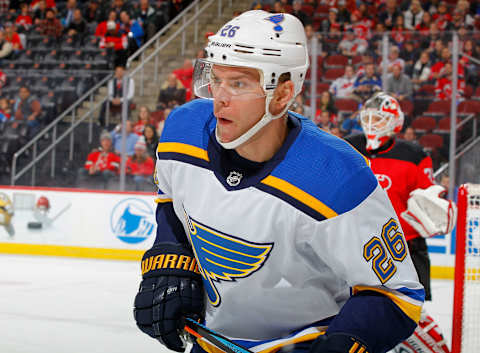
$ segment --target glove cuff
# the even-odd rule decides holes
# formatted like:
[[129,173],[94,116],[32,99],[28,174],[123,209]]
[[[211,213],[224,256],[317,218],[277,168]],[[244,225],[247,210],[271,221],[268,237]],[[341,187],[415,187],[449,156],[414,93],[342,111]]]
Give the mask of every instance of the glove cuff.
[[153,247],[144,253],[141,264],[142,275],[143,279],[148,278],[169,275],[200,279],[200,274],[197,262],[192,250],[185,245],[165,242],[157,244]]

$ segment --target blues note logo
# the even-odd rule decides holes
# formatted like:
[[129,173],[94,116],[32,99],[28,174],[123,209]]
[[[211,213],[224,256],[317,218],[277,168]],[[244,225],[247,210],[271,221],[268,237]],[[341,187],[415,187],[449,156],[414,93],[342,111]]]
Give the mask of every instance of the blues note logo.
[[279,32],[283,31],[283,28],[279,23],[283,22],[285,18],[283,14],[278,14],[269,17],[265,19],[269,21],[270,21],[276,25],[274,28],[275,31]]
[[120,201],[114,208],[111,215],[110,225],[113,233],[122,241],[130,244],[134,244],[142,242],[155,232],[155,221],[154,212],[148,203],[140,199],[132,198],[131,198]]
[[204,284],[209,300],[213,306],[218,306],[221,302],[221,298],[214,284],[222,281],[235,281],[238,279],[245,278],[261,268],[267,259],[270,252],[273,247],[273,243],[269,244],[260,244],[246,241],[220,232],[212,229],[192,219],[185,213],[186,218],[189,230],[189,237],[195,254],[198,261],[199,268],[203,278]]

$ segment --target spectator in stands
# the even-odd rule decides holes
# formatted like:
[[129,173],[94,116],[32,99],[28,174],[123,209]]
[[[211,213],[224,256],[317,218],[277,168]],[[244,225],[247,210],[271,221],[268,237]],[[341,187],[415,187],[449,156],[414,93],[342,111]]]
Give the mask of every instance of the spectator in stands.
[[407,30],[415,30],[417,25],[419,25],[422,21],[424,13],[423,9],[419,0],[412,0],[409,9],[403,13],[404,17],[404,25]]
[[363,21],[362,16],[363,16],[361,12],[357,10],[356,10],[351,13],[350,20],[350,24],[344,26],[347,30],[351,28],[354,32],[356,38],[360,38],[366,40],[368,40],[371,36],[370,30],[372,29],[368,26],[370,26],[370,22],[368,20],[367,22]]
[[32,7],[34,23],[36,26],[40,25],[42,21],[46,19],[47,8],[46,1],[44,0],[40,0],[36,5],[33,9]]
[[404,140],[415,143],[418,143],[416,136],[415,130],[410,126],[405,129],[403,137]]
[[[110,104],[110,108],[121,112],[121,108],[124,101],[123,92],[123,78],[125,75],[125,67],[120,65],[115,68],[114,78],[108,82],[108,103]],[[133,78],[130,78],[128,84],[128,90],[127,94],[128,108],[129,110],[133,99],[135,91],[135,86]],[[106,107],[107,101],[102,106],[99,119],[101,126],[105,126],[105,119]]]
[[403,15],[398,15],[395,21],[395,24],[391,31],[391,37],[394,43],[399,46],[401,47],[405,41],[409,40],[411,37],[411,33],[405,28],[404,23],[404,19]]
[[438,4],[437,12],[433,14],[432,19],[437,25],[440,31],[443,31],[448,30],[450,24],[452,20],[452,17],[448,10],[448,9],[446,1],[440,1],[439,6]]
[[[431,74],[430,79],[436,79],[442,75],[445,67],[446,63],[450,62],[451,58],[451,53],[448,47],[444,47],[442,50],[441,56],[441,60],[440,60],[433,64],[431,68]],[[463,78],[464,74],[464,69],[462,61],[459,61],[458,64],[457,69],[459,77]]]
[[186,91],[185,100],[188,101],[191,99],[192,92],[191,85],[192,85],[193,73],[194,68],[190,59],[185,59],[182,67],[173,71],[173,74],[179,79]]
[[143,134],[147,149],[147,152],[155,161],[156,157],[156,153],[159,140],[156,129],[155,129],[154,125],[148,124],[144,127]]
[[98,24],[95,31],[95,36],[100,37],[104,37],[107,33],[107,23],[112,22],[116,24],[115,28],[118,32],[120,29],[120,25],[116,22],[117,18],[117,15],[115,11],[110,11],[108,15],[108,19],[99,23]]
[[12,44],[12,49],[15,54],[17,54],[22,50],[24,49],[20,36],[16,31],[15,25],[11,22],[6,22],[5,25],[4,35],[5,39],[6,40]]
[[388,75],[385,84],[385,91],[399,101],[406,99],[410,99],[413,92],[411,79],[407,75],[403,73],[403,70],[400,64],[393,65],[392,73]]
[[416,30],[414,31],[420,32],[421,35],[424,36],[428,35],[430,32],[430,26],[432,22],[431,14],[427,11],[423,11],[421,22],[416,25],[414,29]]
[[11,108],[8,99],[4,98],[0,98],[0,122],[5,122],[11,119]]
[[301,21],[303,25],[305,25],[312,22],[312,19],[303,11],[302,10],[302,1],[300,0],[294,0],[293,3],[293,10],[291,14],[295,16]]
[[330,86],[329,91],[335,98],[346,98],[350,96],[353,92],[353,86],[356,78],[355,77],[354,69],[352,65],[347,65],[345,68],[345,72],[343,76],[338,78],[332,82]]
[[376,92],[382,90],[382,82],[380,76],[375,73],[375,67],[373,63],[370,63],[365,66],[365,70],[364,74],[359,75],[356,80],[354,84],[354,91],[351,98],[357,100],[358,102],[362,102],[372,96]]
[[346,0],[338,0],[336,6],[337,10],[338,8],[337,19],[341,24],[349,23],[350,19],[350,12],[347,8],[346,5]]
[[349,117],[345,118],[342,124],[340,129],[342,134],[346,136],[352,134],[363,133],[363,131],[361,125],[358,120],[359,116],[358,111],[357,112],[353,114]]
[[140,23],[135,20],[131,19],[129,13],[123,10],[120,14],[120,27],[119,34],[126,35],[129,40],[128,43],[128,49],[129,55],[133,54],[137,49],[141,47],[143,41],[144,33]]
[[102,37],[99,43],[99,47],[102,49],[107,49],[108,55],[109,57],[113,58],[113,63],[115,67],[120,66],[125,66],[127,60],[128,38],[126,34],[120,34],[117,28],[117,24],[112,21],[107,21],[107,32],[104,37]]
[[423,51],[420,56],[419,61],[418,59],[413,68],[412,78],[412,82],[414,86],[415,90],[419,89],[421,85],[428,83],[430,79],[430,72],[431,74],[429,55],[427,51]]
[[101,147],[92,151],[88,156],[83,168],[79,169],[79,181],[83,181],[87,179],[97,181],[101,181],[103,185],[102,186],[106,189],[110,180],[117,175],[120,164],[120,157],[112,151],[112,137],[107,131],[103,131],[100,137],[100,141]]
[[132,176],[135,184],[135,191],[141,191],[147,189],[153,189],[154,184],[152,179],[154,168],[154,163],[153,159],[147,152],[146,144],[143,138],[139,138],[134,147],[134,154],[127,159],[126,165],[126,169],[127,175]]
[[89,23],[97,23],[101,21],[102,16],[102,12],[100,8],[100,5],[98,0],[90,0],[85,8],[83,18]]
[[8,59],[11,55],[13,50],[12,45],[12,44],[5,39],[5,37],[4,30],[0,30],[0,64],[2,63],[3,59]]
[[404,71],[407,75],[411,76],[413,71],[413,67],[416,61],[419,57],[419,51],[415,46],[413,41],[411,40],[407,40],[409,41],[406,41],[401,51],[400,52],[400,58],[404,60],[405,64]]
[[353,29],[349,28],[345,33],[345,38],[341,40],[338,46],[338,51],[344,55],[350,57],[363,54],[368,47],[368,42],[364,39],[355,36]]
[[322,111],[318,117],[315,121],[316,125],[321,129],[327,132],[331,132],[330,131],[334,126],[334,125],[330,120],[330,113],[327,111]]
[[38,27],[38,31],[45,36],[58,39],[62,34],[62,26],[59,20],[55,16],[55,11],[49,7],[46,11],[46,18],[40,21],[40,23]]
[[33,20],[29,13],[28,7],[28,3],[21,3],[20,8],[20,15],[16,18],[15,22],[19,33],[23,33],[28,32],[31,28],[33,24]]
[[16,120],[20,120],[25,122],[29,128],[29,136],[31,137],[35,135],[40,128],[40,120],[42,111],[42,107],[39,101],[35,97],[31,95],[28,87],[24,86],[20,87],[18,96],[14,100],[13,106],[12,113]]
[[384,24],[387,30],[391,30],[393,27],[395,23],[397,17],[401,14],[399,10],[399,7],[396,0],[386,0],[385,9],[385,10],[381,12],[378,16],[378,20],[379,22]]
[[88,34],[87,29],[87,24],[83,17],[81,10],[77,8],[73,12],[73,17],[70,23],[66,29],[67,36],[71,38],[75,42],[83,43],[84,38]]
[[134,133],[142,137],[145,126],[149,124],[153,124],[154,122],[151,116],[150,110],[145,106],[142,106],[139,108],[138,119],[133,128]]
[[[442,73],[438,77],[436,81],[435,87],[436,99],[441,100],[450,100],[452,96],[452,66],[451,62],[447,62]],[[464,93],[465,87],[465,81],[459,77],[457,84],[457,94],[456,98],[457,102],[463,100]]]
[[136,12],[134,17],[141,25],[145,34],[145,41],[148,41],[157,31],[157,17],[155,9],[149,4],[149,0],[139,0],[139,6]]
[[434,64],[442,60],[442,53],[445,48],[446,48],[444,43],[442,39],[437,39],[431,44],[434,46],[429,49],[430,55],[430,62]]
[[281,1],[275,1],[273,4],[273,6],[271,12],[274,13],[285,13],[286,11],[286,10]]
[[[139,136],[133,132],[133,128],[131,120],[127,120],[125,125],[126,137],[126,156],[130,156],[134,154],[134,147],[139,138]],[[122,127],[119,123],[112,132],[111,130],[112,141],[113,147],[115,152],[120,155],[122,151]]]
[[320,100],[317,109],[314,122],[318,124],[318,120],[323,112],[327,112],[330,114],[328,115],[330,120],[335,121],[336,119],[337,110],[335,106],[334,98],[332,96],[328,91],[323,91],[320,96]]
[[298,106],[302,107],[303,113],[302,115],[310,119],[314,118],[313,117],[312,110],[310,106],[306,105],[304,100],[304,96],[300,93],[295,97],[295,101],[294,103]]
[[60,16],[61,19],[61,23],[63,27],[69,27],[70,24],[73,20],[74,12],[77,8],[77,1],[75,0],[67,0],[66,4],[66,8],[63,11]]
[[339,30],[342,28],[342,24],[338,21],[338,12],[337,8],[333,7],[329,9],[328,16],[325,20],[322,21],[322,26],[321,28],[322,32],[327,33],[331,32],[332,28],[335,28]]
[[396,65],[400,65],[402,69],[403,70],[405,66],[405,62],[399,55],[399,49],[396,45],[392,45],[389,52],[387,66],[387,71],[391,73],[393,71],[393,67]]
[[186,90],[184,88],[182,84],[175,74],[172,73],[168,75],[168,77],[166,81],[161,88],[160,91],[157,102],[157,110],[162,110],[166,108],[166,107],[173,108],[184,103],[185,103]]
[[123,11],[125,11],[130,14],[131,12],[131,8],[128,2],[123,0],[114,0],[112,1],[111,2],[111,6],[106,10],[111,11],[115,11],[117,15],[117,18],[120,18],[120,13]]

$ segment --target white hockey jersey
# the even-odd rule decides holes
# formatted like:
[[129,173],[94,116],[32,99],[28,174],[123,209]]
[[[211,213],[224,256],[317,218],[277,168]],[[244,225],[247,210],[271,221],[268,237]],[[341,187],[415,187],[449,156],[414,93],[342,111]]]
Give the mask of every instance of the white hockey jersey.
[[196,100],[173,111],[167,120],[158,148],[155,180],[159,188],[157,203],[172,202],[175,214],[182,223],[189,242],[196,256],[203,279],[207,300],[206,325],[258,352],[269,352],[281,345],[313,339],[320,334],[349,298],[359,291],[367,290],[379,292],[390,298],[413,321],[418,322],[423,300],[423,290],[412,264],[399,222],[386,194],[378,184],[365,158],[344,141],[319,129],[307,119],[290,113],[289,118],[295,127],[288,137],[283,148],[253,176],[246,177],[244,172],[234,167],[222,171],[218,145],[212,137],[216,122],[211,101]]

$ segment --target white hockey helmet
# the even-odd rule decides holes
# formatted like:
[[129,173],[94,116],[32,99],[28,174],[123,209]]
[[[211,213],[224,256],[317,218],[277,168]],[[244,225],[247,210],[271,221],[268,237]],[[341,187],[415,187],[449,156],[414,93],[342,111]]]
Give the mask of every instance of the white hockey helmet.
[[294,86],[294,97],[301,92],[309,62],[307,47],[307,42],[303,25],[294,15],[280,13],[273,14],[260,10],[246,11],[225,24],[215,35],[210,36],[206,51],[207,58],[197,60],[194,73],[194,92],[198,97],[213,99],[210,74],[213,65],[253,68],[258,70],[260,74],[260,83],[265,93],[265,114],[252,128],[236,139],[228,143],[222,143],[217,135],[217,141],[225,148],[230,149],[238,147],[271,121],[284,115],[294,98],[280,114],[274,116],[269,113],[269,106],[280,76],[285,73],[289,73]]
[[378,92],[366,101],[360,112],[360,122],[365,135],[367,139],[367,143],[366,147],[368,151],[377,149],[386,143],[393,136],[401,131],[404,121],[404,115],[398,102],[395,98],[383,92]]

